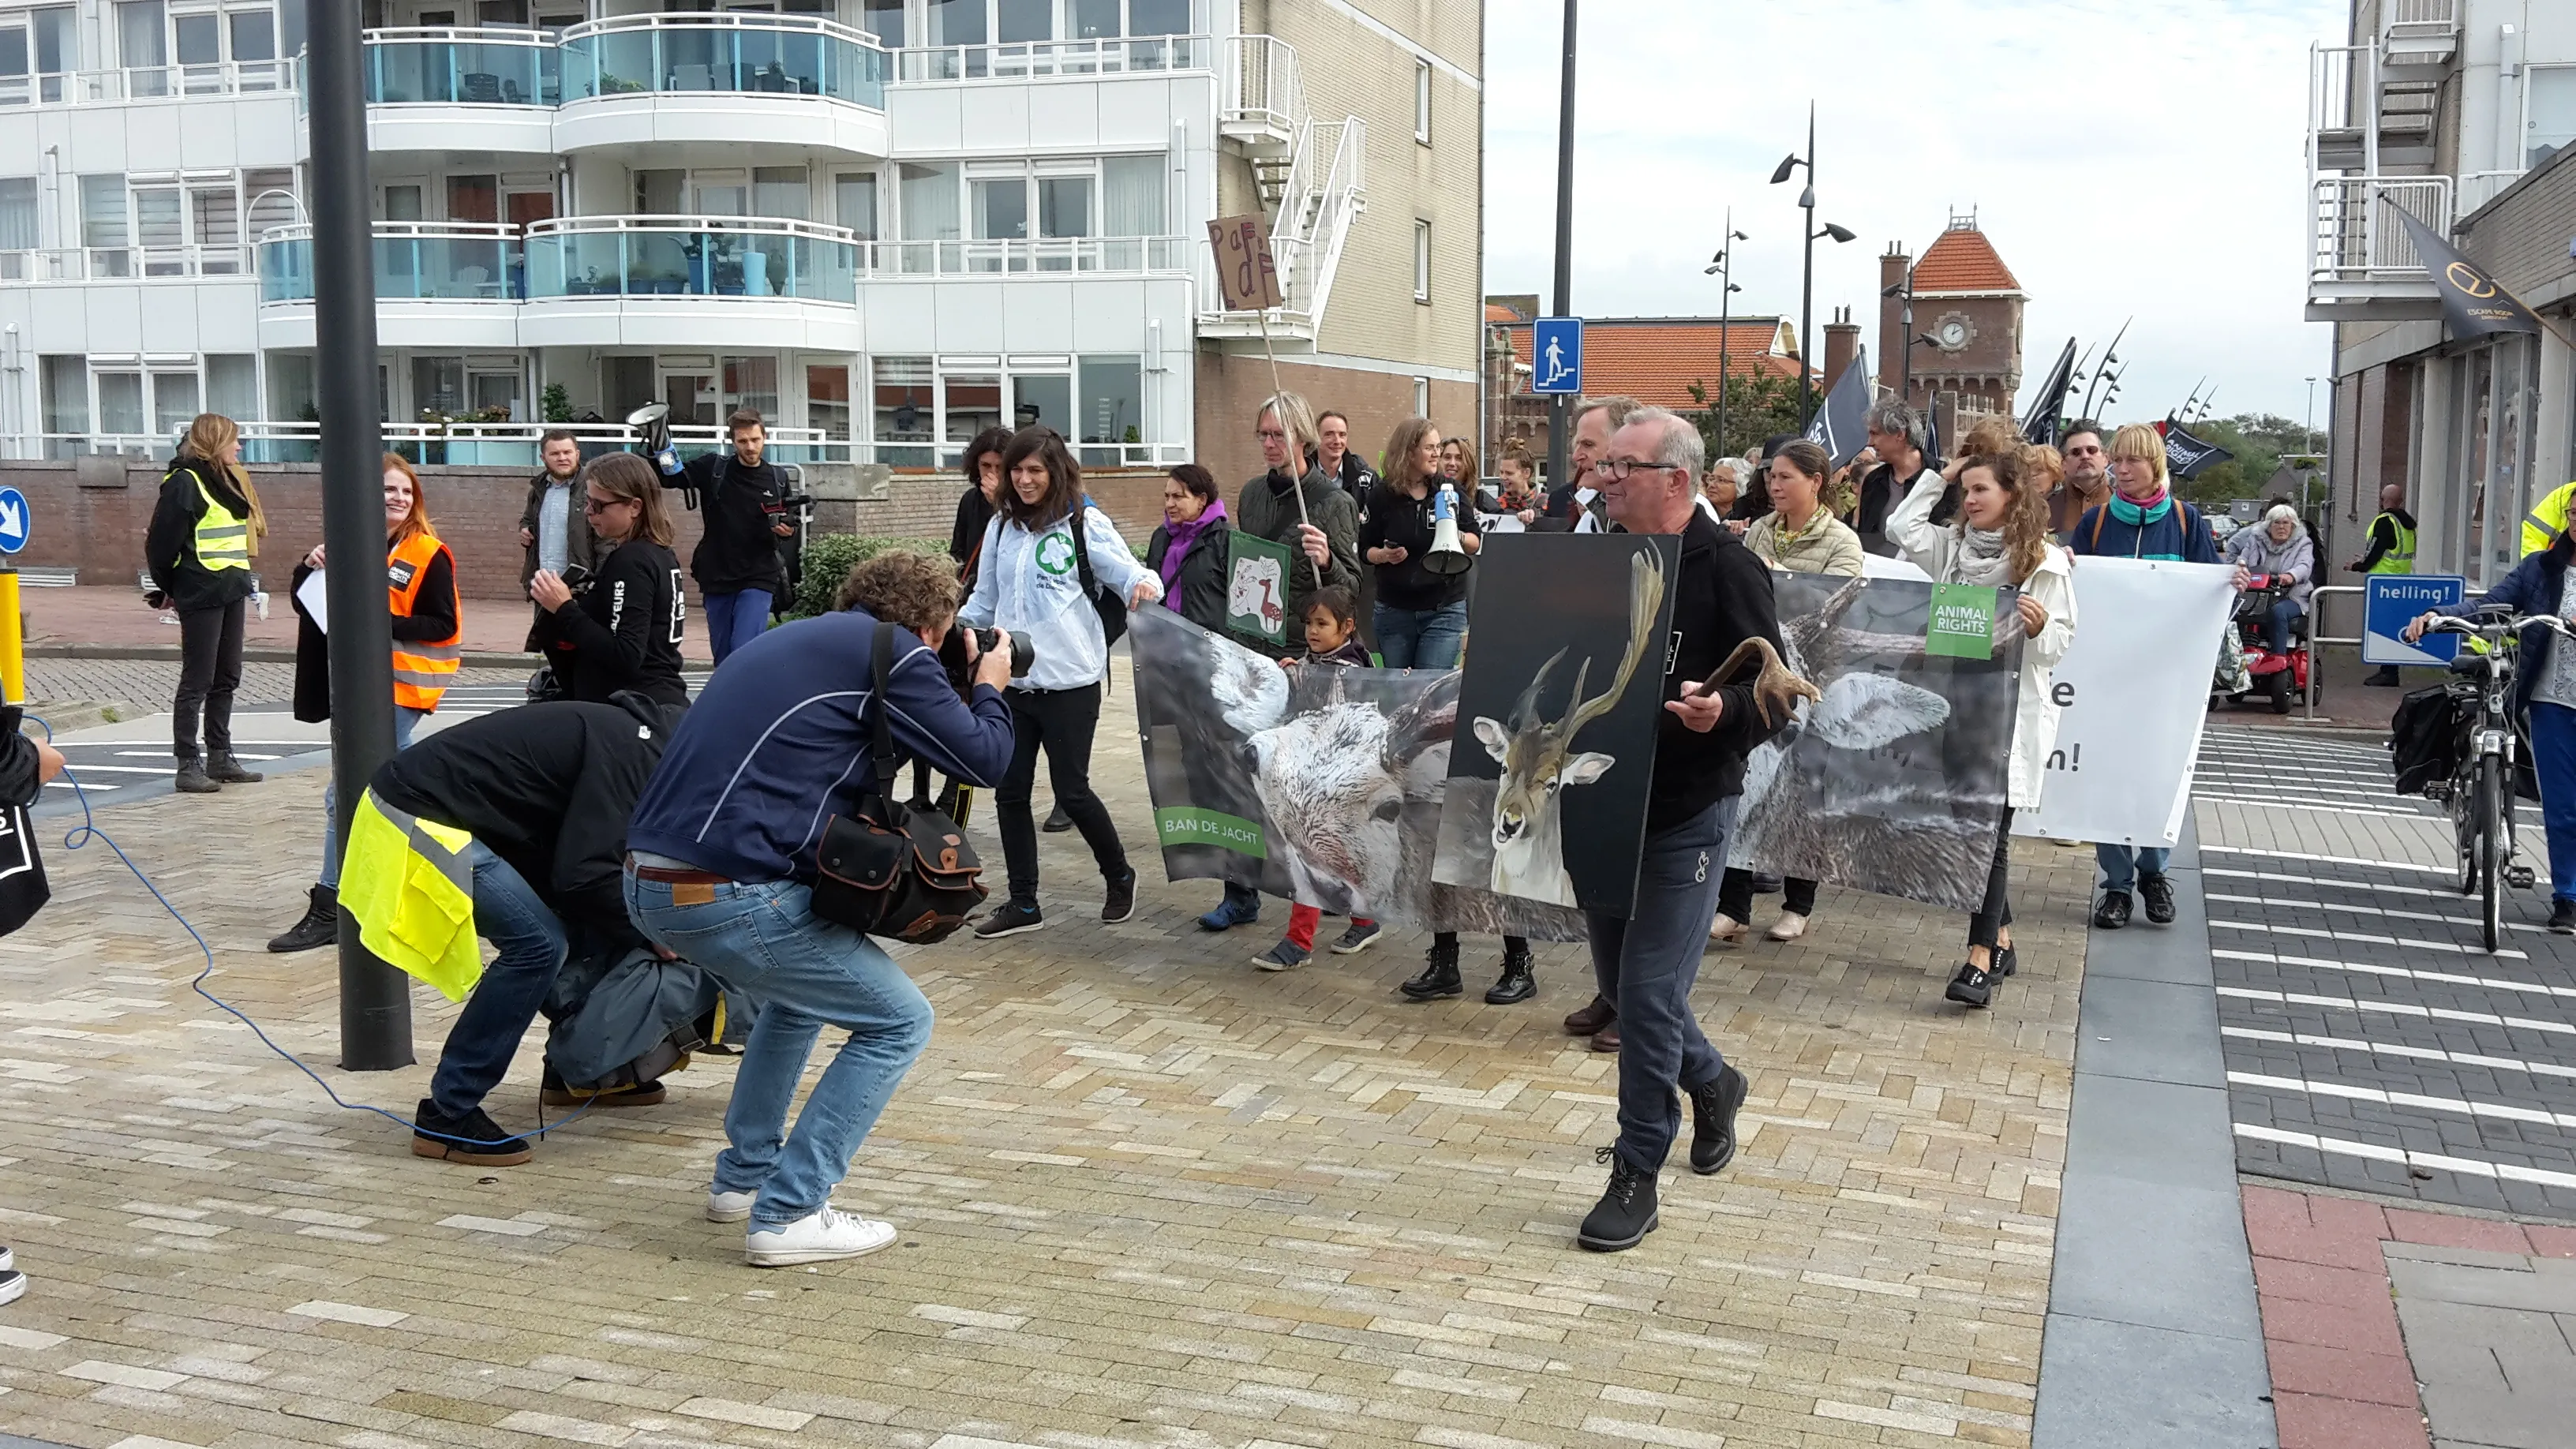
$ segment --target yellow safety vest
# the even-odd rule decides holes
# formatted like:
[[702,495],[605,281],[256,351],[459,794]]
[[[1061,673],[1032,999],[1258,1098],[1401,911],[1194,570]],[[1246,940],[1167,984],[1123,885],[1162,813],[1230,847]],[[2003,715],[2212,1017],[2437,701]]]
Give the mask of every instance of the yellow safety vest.
[[362,943],[380,958],[438,990],[453,1003],[465,999],[483,972],[472,903],[471,833],[406,813],[383,804],[369,789],[358,804],[344,857],[338,902],[359,922]]
[[211,492],[201,474],[193,474],[206,508],[194,529],[194,548],[199,565],[209,571],[249,568],[247,520],[234,513]]
[[2390,525],[2395,542],[2391,550],[2383,554],[2368,572],[2375,574],[2403,575],[2412,573],[2416,556],[2416,531],[2400,522],[2394,514],[2382,513],[2374,519],[2373,532],[2379,520],[2386,520]]
[[2576,482],[2572,482],[2550,493],[2526,515],[2521,527],[2521,555],[2526,557],[2546,549],[2568,527],[2571,504],[2576,504]]

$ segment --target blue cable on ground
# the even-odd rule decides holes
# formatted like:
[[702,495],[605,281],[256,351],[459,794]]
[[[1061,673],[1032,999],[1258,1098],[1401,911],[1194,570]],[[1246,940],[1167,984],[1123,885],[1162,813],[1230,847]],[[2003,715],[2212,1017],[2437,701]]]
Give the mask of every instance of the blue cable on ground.
[[[430,1131],[387,1110],[368,1104],[345,1101],[330,1084],[307,1064],[272,1040],[253,1018],[209,991],[205,984],[217,966],[209,943],[112,836],[96,825],[92,806],[72,766],[66,761],[61,775],[70,783],[81,806],[84,820],[63,838],[66,851],[84,849],[91,836],[104,843],[173,919],[192,937],[206,963],[190,984],[196,993],[249,1028],[263,1045],[304,1073],[342,1110],[372,1113],[426,1138],[470,1146],[491,1146],[496,1144]],[[596,1102],[596,1097],[552,1125],[543,1121],[532,1131],[506,1140],[523,1141],[561,1128],[585,1114]],[[53,740],[51,723],[30,713],[24,717],[43,727],[48,745]]]

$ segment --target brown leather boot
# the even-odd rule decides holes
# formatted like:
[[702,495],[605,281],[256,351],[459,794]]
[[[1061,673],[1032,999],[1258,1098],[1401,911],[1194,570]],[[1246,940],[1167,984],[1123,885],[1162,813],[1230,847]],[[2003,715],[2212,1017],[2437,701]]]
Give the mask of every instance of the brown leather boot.
[[1590,1040],[1590,1047],[1594,1052],[1614,1053],[1620,1051],[1621,1042],[1615,1020],[1612,1024],[1593,1034]]
[[1563,1026],[1567,1034],[1577,1036],[1590,1036],[1600,1032],[1616,1021],[1616,1008],[1596,994],[1590,1004],[1564,1017]]

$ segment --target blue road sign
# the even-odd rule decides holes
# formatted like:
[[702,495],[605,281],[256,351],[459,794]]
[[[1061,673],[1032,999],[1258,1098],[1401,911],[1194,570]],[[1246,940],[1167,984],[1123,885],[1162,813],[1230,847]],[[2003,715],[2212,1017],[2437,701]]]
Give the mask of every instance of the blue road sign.
[[2460,634],[2427,634],[2416,644],[2405,643],[2401,636],[2406,624],[2430,609],[2459,604],[2465,597],[2465,580],[2457,576],[2373,574],[2365,578],[2365,612],[2362,652],[2363,662],[2375,665],[2447,665],[2457,654],[2462,641]]
[[0,487],[0,553],[16,554],[26,548],[31,532],[32,512],[23,494],[16,487]]
[[1579,318],[1539,318],[1533,324],[1532,392],[1544,395],[1576,395],[1582,392],[1583,321]]

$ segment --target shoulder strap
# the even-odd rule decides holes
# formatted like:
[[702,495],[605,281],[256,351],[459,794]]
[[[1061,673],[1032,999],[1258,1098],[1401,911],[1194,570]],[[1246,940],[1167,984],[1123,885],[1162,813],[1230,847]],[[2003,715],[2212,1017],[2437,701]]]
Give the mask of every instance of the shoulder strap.
[[1079,581],[1086,596],[1096,594],[1099,587],[1088,556],[1085,521],[1085,505],[1078,495],[1067,520],[1072,539]]
[[2095,522],[2087,549],[2098,550],[2100,536],[2108,513],[2109,502],[2106,498],[2104,503],[2095,507]]
[[893,802],[896,792],[892,785],[896,772],[896,757],[890,726],[890,710],[887,695],[894,652],[894,624],[879,620],[875,628],[872,663],[875,716],[872,732],[876,790],[881,801]]

